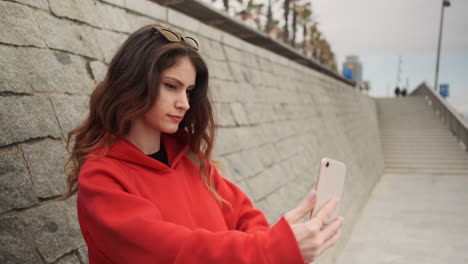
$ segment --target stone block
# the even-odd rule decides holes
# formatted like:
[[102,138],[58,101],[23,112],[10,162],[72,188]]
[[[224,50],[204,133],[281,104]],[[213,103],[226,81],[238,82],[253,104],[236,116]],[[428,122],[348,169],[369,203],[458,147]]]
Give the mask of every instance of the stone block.
[[285,173],[279,164],[274,166],[264,171],[258,175],[247,180],[246,179],[247,185],[252,192],[252,200],[256,201],[266,197],[277,190],[287,182],[287,177],[285,177]]
[[232,114],[229,104],[217,103],[214,104],[215,108],[215,115],[216,125],[224,127],[229,126],[233,126],[237,125]]
[[254,127],[238,127],[226,128],[220,127],[222,128],[218,128],[217,133],[218,139],[217,137],[215,148],[215,156],[222,156],[231,153],[246,149],[252,148],[262,144],[261,140],[262,136],[261,131]]
[[256,70],[260,69],[260,64],[259,66],[258,58],[255,54],[251,53],[249,53],[243,52],[242,56],[243,54],[242,60],[243,64],[249,67],[249,68],[258,69]]
[[242,76],[244,81],[248,83],[255,84],[254,80],[255,78],[255,76],[251,69],[248,68],[244,65],[240,65],[237,67],[240,67]]
[[213,101],[217,103],[225,102],[226,103],[239,101],[238,100],[240,97],[239,93],[236,91],[235,86],[236,88],[236,83],[230,81],[214,79],[210,79],[210,87]]
[[232,174],[234,177],[234,181],[237,182],[243,181],[245,179],[254,175],[254,173],[250,167],[245,165],[246,159],[247,158],[242,155],[246,152],[237,152],[224,156],[224,158],[228,167],[232,170]]
[[80,248],[79,247],[78,252],[79,258],[81,259],[82,263],[83,264],[89,264],[88,254],[88,250],[87,246],[85,246]]
[[35,195],[32,184],[28,176],[28,172],[20,153],[17,147],[10,147],[12,148],[0,149],[0,213],[13,209],[29,207],[37,203],[36,195]]
[[213,97],[215,101],[223,102],[236,103],[255,102],[256,99],[254,91],[256,89],[247,83],[238,83],[229,81],[217,80],[213,80],[213,93],[215,96]]
[[99,1],[107,3],[118,6],[123,8],[124,6],[125,8],[125,0],[99,0]]
[[247,113],[244,108],[243,104],[237,103],[232,103],[231,105],[230,103],[231,110],[235,121],[237,125],[241,126],[248,125],[250,124]]
[[71,251],[83,246],[85,243],[82,237],[77,219],[76,204],[76,196],[66,201],[62,202],[52,202],[26,211],[20,215],[21,220],[24,222],[31,233],[33,240],[37,246],[40,253],[48,264],[57,260],[57,259]]
[[205,61],[208,67],[208,69],[210,73],[210,77],[213,78],[224,80],[233,80],[227,63],[223,61],[220,61],[206,58]]
[[157,3],[145,0],[133,0],[129,1],[125,1],[125,8],[150,17],[161,21],[167,21],[167,8],[157,4]]
[[257,155],[258,159],[262,162],[263,166],[264,167],[268,168],[272,166],[272,165],[280,160],[279,156],[276,150],[272,144],[268,143],[260,146],[256,149],[254,151]]
[[232,78],[234,80],[239,84],[246,82],[246,80],[243,72],[243,68],[241,64],[233,62],[228,62],[228,63]]
[[253,201],[253,203],[254,207],[262,212],[267,219],[271,227],[276,222],[276,218],[275,220],[273,214],[276,208],[276,207],[268,203],[267,199],[261,199],[263,200]]
[[249,167],[253,174],[251,175],[256,175],[262,171],[263,171],[265,167],[263,165],[261,161],[259,156],[257,156],[255,152],[250,149],[243,151],[242,154],[245,164],[245,166]]
[[220,30],[209,25],[202,23],[201,22],[198,31],[199,34],[205,37],[215,41],[219,43],[221,42],[223,34],[223,31]]
[[5,264],[15,264],[19,263],[26,264],[41,263],[40,258],[34,254],[34,251],[27,242],[25,237],[26,237],[22,224],[17,217],[8,217],[0,219],[0,263]]
[[[92,0],[50,0],[50,6],[53,13],[60,17],[65,17],[83,22],[103,29],[131,33],[136,30],[135,26],[141,27],[140,26],[152,23],[152,20],[141,16],[126,12],[126,10],[115,6]],[[138,7],[140,5],[133,1],[128,1],[129,5]],[[152,3],[146,0],[150,6]]]
[[89,97],[85,96],[79,96],[57,95],[53,95],[51,99],[58,119],[59,120],[63,135],[67,138],[68,133],[75,128],[87,117],[88,113],[88,105]]
[[[167,22],[170,24],[183,29],[186,31],[189,31],[193,33],[197,33],[199,29],[201,22],[191,17],[174,10],[168,7],[167,12]],[[183,32],[181,33],[188,34],[187,32]]]
[[19,48],[4,46],[0,46],[0,65],[8,65],[8,67],[0,67],[3,71],[0,71],[0,91],[10,91],[16,93],[50,92],[57,93],[89,94],[93,86],[93,82],[86,70],[86,65],[84,60],[78,56],[71,55],[67,53],[56,51],[51,51],[46,49],[26,48]]
[[45,47],[45,43],[40,33],[38,26],[34,22],[34,16],[32,10],[28,7],[18,4],[7,2],[0,2],[0,42],[17,45],[28,45],[40,47]]
[[242,50],[225,45],[223,45],[223,48],[225,52],[227,60],[230,62],[235,62],[241,64],[243,60],[243,57],[244,55]]
[[224,31],[222,37],[221,42],[226,46],[228,46],[236,48],[242,50],[246,43],[246,42],[234,36],[229,33],[225,32]]
[[99,61],[93,61],[89,63],[93,76],[93,77],[96,83],[98,83],[104,80],[105,77],[108,69],[107,65]]
[[302,151],[291,157],[288,161],[289,164],[287,165],[292,173],[297,177],[303,177],[307,179],[310,184],[314,183],[318,172],[319,162],[306,151]]
[[222,177],[232,182],[237,182],[236,179],[238,178],[235,174],[234,176],[234,171],[230,166],[230,165],[224,157],[215,156],[214,160],[221,164],[222,167],[220,168],[217,167],[218,170]]
[[95,36],[99,46],[104,56],[104,61],[108,64],[110,63],[113,57],[120,47],[126,40],[128,37],[128,35],[120,33],[118,33],[102,30],[97,30]]
[[47,0],[12,0],[15,2],[23,4],[34,7],[46,10],[49,10],[49,5]]
[[32,143],[21,144],[20,147],[28,164],[33,181],[36,194],[41,198],[46,198],[56,196],[64,193],[67,189],[66,178],[64,171],[64,166],[68,155],[63,142],[59,140],[46,139],[41,141]]
[[[132,33],[133,29],[132,29],[131,25],[127,19],[128,17],[137,16],[132,14],[127,13],[126,10],[99,2],[96,3],[97,9],[97,13],[100,17],[99,26],[104,29],[106,29],[123,32]],[[74,0],[81,3],[82,0]]]
[[199,43],[200,47],[200,52],[205,59],[206,56],[206,58],[218,60],[222,60],[222,61],[226,60],[226,58],[224,54],[223,48],[220,43],[212,40],[205,37],[199,37],[196,39]]
[[245,150],[224,156],[226,162],[233,171],[235,176],[235,181],[240,182],[250,177],[252,177],[261,172],[264,168],[258,156],[256,156],[257,152],[256,152],[251,149],[247,149],[249,150]]
[[221,156],[224,154],[240,151],[243,147],[239,144],[235,143],[238,142],[238,136],[234,128],[222,128],[222,127],[217,129],[217,136],[216,143],[214,149],[215,156]]
[[55,262],[55,264],[81,264],[81,263],[77,256],[75,255],[68,255]]
[[125,18],[128,23],[129,27],[128,31],[125,31],[129,34],[134,33],[134,32],[142,27],[147,25],[160,24],[157,20],[140,15],[126,12],[128,13],[125,14]]
[[276,119],[275,118],[274,113],[271,104],[257,103],[245,103],[244,106],[245,112],[249,113],[248,116],[249,122],[253,124],[257,124],[262,123],[269,122]]
[[247,149],[254,148],[262,144],[262,139],[263,135],[261,130],[254,126],[249,126],[247,127],[236,127],[235,129],[237,136],[238,139],[240,140],[236,143],[241,145],[243,150]]
[[20,142],[31,138],[48,137],[59,138],[61,135],[52,106],[48,98],[44,96],[10,97],[0,97],[0,108],[2,115],[0,115],[0,146],[2,146],[16,142]]
[[85,25],[78,25],[72,22],[66,20],[62,20],[41,12],[36,12],[35,17],[41,31],[49,48],[57,49],[97,59],[102,59],[103,57],[97,41],[100,35],[95,32],[97,30]]
[[84,22],[91,25],[98,26],[102,26],[99,16],[97,6],[97,2],[93,0],[79,0],[81,1],[73,0],[49,0],[51,12],[58,17],[65,17],[70,19],[79,21]]

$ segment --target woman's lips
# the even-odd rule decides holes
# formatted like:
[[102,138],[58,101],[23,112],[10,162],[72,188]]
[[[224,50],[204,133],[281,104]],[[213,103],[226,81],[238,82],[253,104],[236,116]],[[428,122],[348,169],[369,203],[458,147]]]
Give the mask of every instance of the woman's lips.
[[170,118],[176,122],[180,122],[183,118],[183,116],[172,115],[168,115]]

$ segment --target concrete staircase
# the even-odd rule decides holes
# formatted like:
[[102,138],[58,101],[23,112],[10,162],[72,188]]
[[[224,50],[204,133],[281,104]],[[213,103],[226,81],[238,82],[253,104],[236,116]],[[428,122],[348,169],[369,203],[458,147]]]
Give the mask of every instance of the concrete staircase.
[[464,151],[450,131],[421,97],[411,96],[406,98],[390,99],[376,99],[386,171],[374,188],[353,228],[350,238],[335,263],[340,264],[358,263],[363,264],[411,264],[468,263],[468,171],[468,153]]
[[438,119],[436,114],[427,104],[422,97],[416,96],[394,99],[376,99],[378,110],[379,125],[386,169],[386,173],[403,173],[414,172],[423,173],[464,174],[468,174],[468,153],[462,149],[456,138],[442,121]]

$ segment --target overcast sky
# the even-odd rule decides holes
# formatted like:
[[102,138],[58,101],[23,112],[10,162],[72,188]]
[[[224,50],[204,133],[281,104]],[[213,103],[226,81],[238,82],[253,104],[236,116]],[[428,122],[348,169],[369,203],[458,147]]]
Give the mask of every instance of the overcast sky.
[[[402,56],[402,85],[406,84],[408,78],[410,90],[425,80],[430,85],[434,84],[435,65],[442,0],[311,0],[316,19],[320,24],[320,28],[331,45],[338,58],[339,69],[346,55],[360,55],[364,70],[363,77],[372,82],[371,96],[384,96],[391,94],[396,84],[397,74],[398,56]],[[468,0],[451,0],[451,7],[445,8],[443,37],[439,79],[439,83],[450,83],[450,94],[449,101],[461,112],[468,116],[468,21],[467,17],[468,9]]]

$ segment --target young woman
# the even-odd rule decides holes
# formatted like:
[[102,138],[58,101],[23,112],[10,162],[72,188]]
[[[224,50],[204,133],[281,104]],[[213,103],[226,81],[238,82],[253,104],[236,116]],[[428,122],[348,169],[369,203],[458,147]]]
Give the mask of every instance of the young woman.
[[77,206],[79,221],[83,236],[87,244],[90,263],[266,263],[302,263],[312,261],[337,241],[342,221],[341,216],[325,227],[322,222],[338,204],[333,199],[321,209],[317,216],[301,224],[300,219],[312,210],[316,200],[312,192],[303,203],[280,219],[274,226],[270,227],[262,212],[253,208],[251,201],[240,189],[220,175],[211,160],[215,128],[211,104],[208,98],[208,70],[204,61],[199,54],[197,40],[158,26],[149,25],[139,29],[128,38],[111,61],[105,80],[98,85],[90,98],[90,110],[88,118],[77,128],[69,133],[68,144],[71,148],[68,178],[68,190],[65,199],[78,192]]

